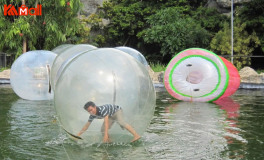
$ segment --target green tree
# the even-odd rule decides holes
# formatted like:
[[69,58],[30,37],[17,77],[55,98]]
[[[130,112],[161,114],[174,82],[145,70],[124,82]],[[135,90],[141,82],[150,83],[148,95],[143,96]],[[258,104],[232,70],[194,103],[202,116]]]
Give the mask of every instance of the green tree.
[[9,1],[5,0],[1,0],[1,5],[0,30],[1,31],[0,38],[0,50],[2,51],[16,54],[16,56],[22,54],[23,42],[27,43],[27,50],[44,49],[49,50],[62,43],[68,41],[66,40],[78,33],[82,28],[77,17],[77,14],[79,10],[81,5],[80,0],[48,0],[50,1],[42,0],[29,0],[25,1],[25,5],[29,8],[36,8],[37,4],[42,4],[42,16],[4,16],[3,12],[4,8],[2,4],[10,4],[14,5],[16,9],[22,5],[22,2],[13,0]]
[[205,48],[209,45],[210,35],[206,30],[199,25],[199,23],[190,17],[185,16],[180,14],[177,10],[177,8],[172,7],[164,9],[149,17],[147,21],[151,27],[141,32],[141,35],[146,43],[150,43],[154,44],[159,45],[160,49],[160,53],[164,56],[168,55],[171,57],[177,53],[185,49],[195,47]]
[[206,8],[201,6],[194,10],[192,11],[191,15],[196,21],[200,23],[200,25],[213,35],[214,35],[220,30],[223,28],[223,24],[230,21],[230,17],[224,16],[226,15],[219,14],[219,13],[216,9],[208,8]]
[[196,0],[191,2],[187,0],[176,1],[174,0],[161,0],[157,1],[141,0],[142,1],[134,0],[110,0],[105,2],[101,12],[102,18],[110,19],[111,23],[105,30],[104,35],[106,36],[107,42],[111,45],[130,45],[138,47],[142,45],[143,41],[144,40],[139,37],[138,33],[145,29],[149,27],[146,21],[146,17],[150,16],[150,15],[154,14],[161,9],[165,9],[169,7],[175,7],[180,12],[186,14],[190,14],[192,9],[198,6],[206,3],[206,0],[200,1]]
[[148,17],[154,14],[160,10],[172,7],[176,10],[183,15],[189,16],[193,10],[202,5],[206,4],[207,0],[197,0],[193,1],[183,0],[178,1],[172,0],[160,0],[156,1],[144,0],[139,1],[137,0],[110,0],[105,2],[99,14],[103,18],[110,20],[110,24],[106,27],[105,27],[101,33],[100,38],[104,40],[105,44],[99,44],[102,46],[114,46],[123,45],[130,46],[139,50],[146,56],[148,60],[159,60],[164,57],[161,55],[159,55],[160,47],[159,43],[146,43],[143,37],[142,31],[150,27],[150,25],[147,21]]
[[121,1],[123,2],[119,3],[116,1],[111,1],[109,2],[105,2],[103,7],[102,18],[109,19],[111,23],[104,29],[104,34],[106,38],[106,42],[110,45],[114,46],[121,45],[130,45],[134,42],[138,40],[137,35],[138,32],[142,30],[145,26],[145,22],[144,17],[149,15],[153,12],[152,11],[149,7],[147,7],[145,2]]
[[[251,58],[247,56],[251,56],[255,48],[259,46],[260,45],[260,41],[255,32],[251,33],[253,34],[248,34],[248,33],[245,29],[247,24],[243,23],[242,23],[238,20],[236,20],[234,24],[234,43],[233,52],[234,56],[237,55],[242,57],[234,57],[234,65],[239,69],[240,69],[245,66],[250,66],[251,64]],[[224,26],[223,30],[219,31],[212,40],[210,45],[213,51],[214,51],[218,54],[223,55],[231,55],[231,31],[230,27],[228,23],[225,23]]]
[[243,7],[237,9],[238,16],[237,17],[241,19],[241,21],[245,22],[246,26],[246,28],[245,28],[249,33],[256,32],[256,33],[259,38],[261,42],[261,44],[262,54],[264,51],[264,7],[263,0],[253,0],[243,4]]

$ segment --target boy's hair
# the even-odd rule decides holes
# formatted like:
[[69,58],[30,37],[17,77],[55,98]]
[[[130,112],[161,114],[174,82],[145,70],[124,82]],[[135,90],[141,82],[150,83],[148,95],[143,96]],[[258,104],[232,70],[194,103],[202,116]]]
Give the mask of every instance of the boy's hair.
[[84,106],[84,108],[86,111],[89,106],[95,107],[95,103],[91,101],[87,102]]

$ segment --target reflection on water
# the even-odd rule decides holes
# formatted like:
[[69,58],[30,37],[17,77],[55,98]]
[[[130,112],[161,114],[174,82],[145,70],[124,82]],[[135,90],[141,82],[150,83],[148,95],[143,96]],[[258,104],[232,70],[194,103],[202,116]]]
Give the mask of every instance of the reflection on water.
[[242,141],[237,138],[229,137],[230,139],[228,144],[228,148],[225,150],[224,154],[229,155],[230,158],[253,159],[264,159],[264,155],[263,151],[264,145],[264,118],[263,120],[264,112],[264,90],[239,90],[232,98],[235,102],[239,104],[239,108],[237,117],[230,117],[226,119],[229,123],[231,127],[235,125],[235,129],[231,130],[232,132],[236,133],[237,137],[242,137],[245,141]]
[[155,155],[155,159],[172,159],[176,157],[180,159],[217,159],[221,157],[221,152],[225,150],[226,145],[226,141],[223,136],[225,123],[224,119],[225,119],[223,111],[219,109],[217,105],[209,103],[187,102],[175,102],[177,103],[163,105],[164,110],[159,112],[159,113],[155,119],[155,123],[151,124],[150,130],[155,138],[156,143],[161,145],[155,145],[149,148],[149,151]]
[[[59,134],[56,123],[53,123],[54,115],[54,110],[51,101],[31,101],[20,99],[13,102],[10,108],[6,113],[6,118],[8,123],[1,125],[1,130],[5,130],[5,134],[1,134],[1,138],[4,145],[0,148],[5,150],[3,154],[4,158],[17,159],[23,159],[30,156],[30,159],[40,159],[51,158],[48,153],[50,152],[55,153],[59,150],[57,147],[46,147],[45,142],[55,137]],[[13,153],[16,152],[16,154]]]
[[165,92],[157,92],[157,105],[153,119],[150,125],[141,140],[135,143],[97,144],[87,144],[80,141],[73,141],[59,126],[52,101],[28,101],[19,99],[9,87],[0,87],[0,159],[76,159],[100,159],[104,160],[111,159],[194,159],[263,159],[264,155],[262,151],[264,147],[264,122],[263,118],[264,114],[264,90],[238,90],[236,94],[230,98],[225,98],[214,103],[182,102],[173,99]]
[[[220,109],[224,110],[226,113],[226,117],[225,121],[227,125],[225,127],[225,131],[224,135],[223,135],[227,142],[227,144],[231,145],[235,143],[233,142],[236,141],[238,143],[240,143],[240,146],[243,146],[249,142],[241,136],[240,132],[244,132],[243,130],[239,128],[238,123],[239,113],[240,105],[234,101],[229,97],[225,97],[225,98],[217,100],[218,101],[214,102],[220,106]],[[228,150],[226,150],[222,153],[224,154],[230,158],[240,159],[244,158],[243,154],[240,153],[236,151],[229,152],[225,152]]]

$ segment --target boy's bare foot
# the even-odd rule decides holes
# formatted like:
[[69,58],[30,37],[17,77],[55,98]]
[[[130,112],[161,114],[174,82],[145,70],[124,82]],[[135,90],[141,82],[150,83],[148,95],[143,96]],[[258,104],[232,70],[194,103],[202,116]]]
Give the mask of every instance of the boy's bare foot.
[[133,140],[130,142],[134,142],[140,139],[142,137],[138,136],[135,136]]

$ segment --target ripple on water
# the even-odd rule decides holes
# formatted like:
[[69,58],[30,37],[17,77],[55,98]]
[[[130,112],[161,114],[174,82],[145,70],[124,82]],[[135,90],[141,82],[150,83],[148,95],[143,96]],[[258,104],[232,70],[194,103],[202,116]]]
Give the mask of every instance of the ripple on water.
[[[46,101],[36,102],[20,100],[11,91],[4,88],[4,92],[0,87],[0,118],[1,122],[0,131],[0,159],[56,159],[61,160],[70,159],[123,159],[144,159],[166,160],[185,159],[264,159],[263,151],[264,143],[263,135],[264,125],[263,117],[264,115],[264,104],[263,91],[239,91],[231,98],[240,105],[237,108],[227,107],[210,103],[196,103],[180,102],[165,98],[170,96],[166,93],[158,93],[157,105],[154,117],[149,127],[139,143],[132,144],[130,143],[104,144],[100,143],[94,144],[77,141],[73,141],[59,126],[56,121],[56,114],[52,102]],[[167,101],[162,102],[162,99]]]
[[217,159],[221,158],[221,152],[225,150],[226,146],[226,139],[222,136],[225,132],[224,127],[225,122],[222,116],[223,113],[216,105],[208,103],[203,103],[177,102],[179,103],[169,104],[165,107],[163,112],[160,111],[158,116],[152,121],[160,121],[160,123],[151,124],[149,128],[149,132],[156,133],[156,135],[151,135],[155,138],[148,138],[147,140],[152,139],[151,140],[156,142],[148,145],[147,146],[147,150],[152,153],[153,159],[195,159],[212,158]]

